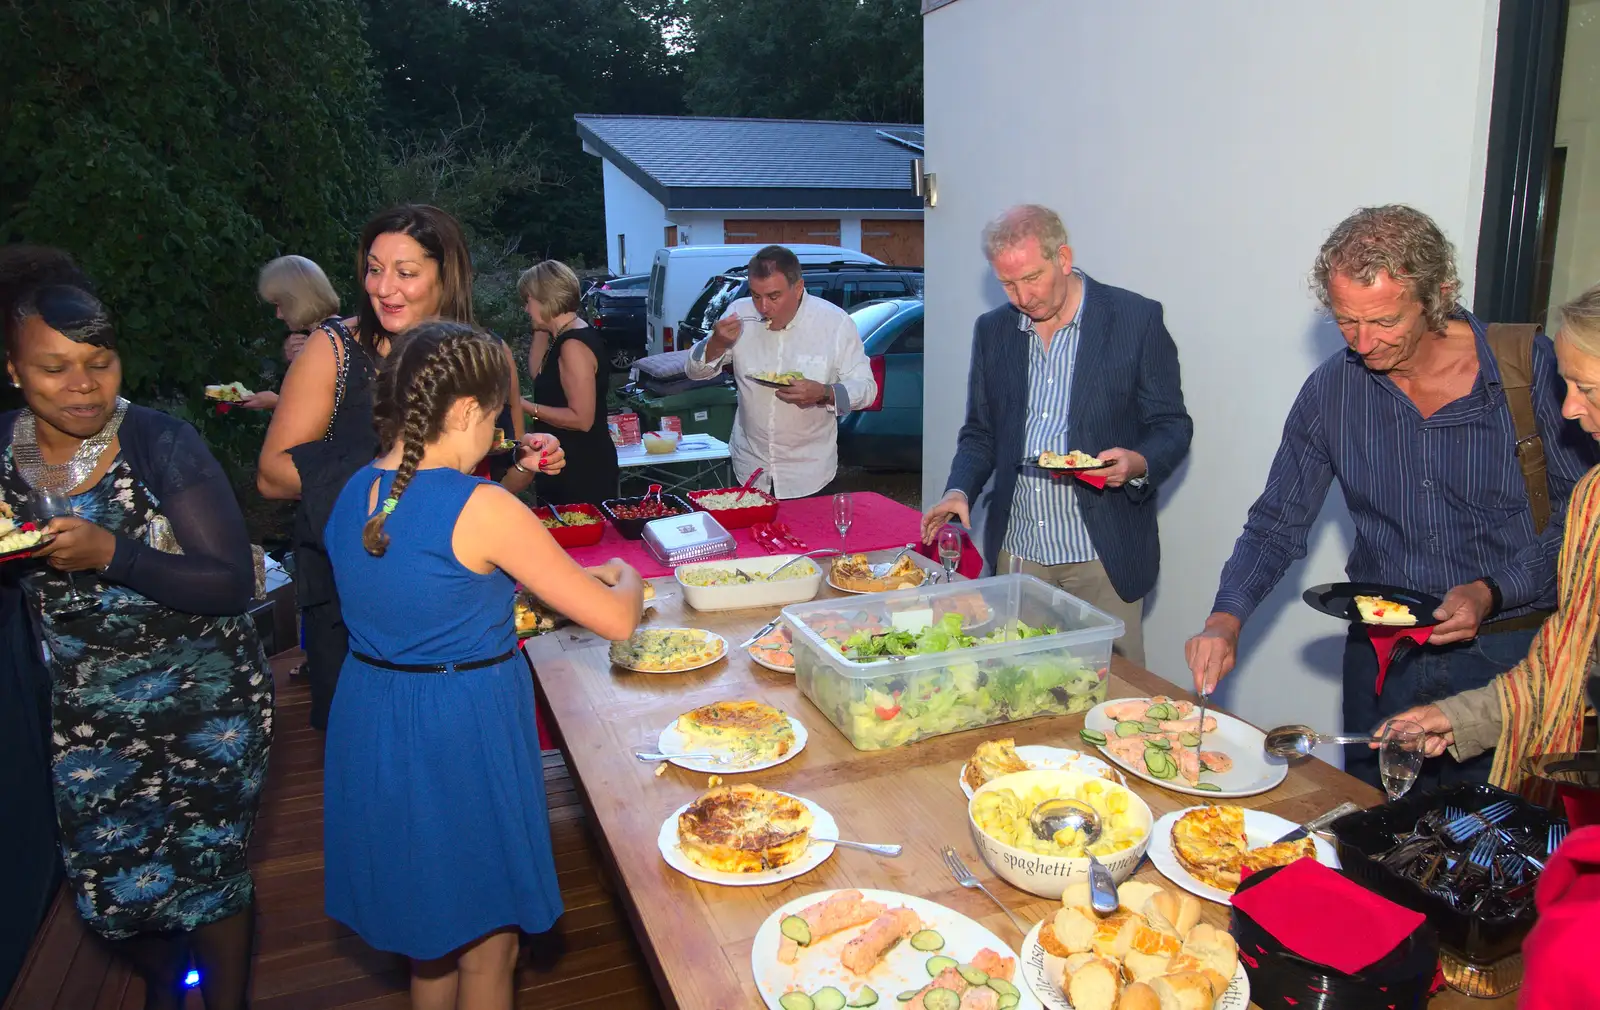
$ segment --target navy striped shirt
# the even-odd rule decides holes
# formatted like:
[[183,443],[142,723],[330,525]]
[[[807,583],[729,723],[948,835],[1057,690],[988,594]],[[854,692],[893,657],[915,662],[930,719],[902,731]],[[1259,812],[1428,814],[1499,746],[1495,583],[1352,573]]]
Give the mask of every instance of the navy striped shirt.
[[[1079,270],[1072,271],[1082,282],[1082,295],[1073,319],[1054,334],[1047,349],[1028,315],[1018,312],[1018,328],[1028,334],[1028,397],[1024,439],[1024,456],[1032,458],[1047,450],[1065,453],[1076,447],[1094,452],[1104,447],[1072,446],[1068,422],[1084,304],[1088,301],[1089,279]],[[1017,482],[1003,548],[1008,554],[1044,565],[1086,562],[1097,558],[1074,489],[1075,480],[1030,476]]]
[[1575,483],[1592,462],[1594,443],[1560,414],[1564,385],[1557,372],[1553,344],[1542,334],[1535,340],[1533,401],[1547,461],[1552,518],[1541,536],[1536,533],[1515,446],[1515,430],[1500,382],[1500,374],[1480,320],[1462,312],[1476,335],[1480,371],[1471,392],[1424,419],[1415,405],[1387,376],[1369,371],[1353,351],[1340,352],[1323,363],[1306,381],[1290,412],[1265,490],[1250,510],[1245,527],[1223,571],[1213,609],[1247,619],[1295,560],[1306,555],[1308,530],[1319,513],[1332,479],[1338,478],[1356,533],[1346,570],[1350,580],[1376,582],[1443,596],[1449,589],[1489,576],[1500,586],[1504,605],[1497,618],[1556,606],[1555,571],[1568,501]]

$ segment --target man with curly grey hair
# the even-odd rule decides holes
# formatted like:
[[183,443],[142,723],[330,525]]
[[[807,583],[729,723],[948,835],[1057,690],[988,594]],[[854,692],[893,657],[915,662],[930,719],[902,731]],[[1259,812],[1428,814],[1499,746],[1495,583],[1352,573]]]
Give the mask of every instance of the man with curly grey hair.
[[[1234,666],[1240,628],[1293,561],[1306,555],[1307,535],[1333,480],[1338,479],[1356,531],[1347,569],[1350,580],[1443,598],[1437,609],[1413,613],[1419,623],[1437,622],[1421,645],[1402,654],[1386,672],[1365,626],[1353,621],[1342,660],[1345,730],[1365,732],[1396,712],[1484,684],[1525,657],[1535,629],[1555,605],[1555,571],[1568,497],[1593,459],[1593,443],[1562,417],[1563,386],[1551,341],[1532,327],[1488,327],[1457,303],[1460,288],[1451,245],[1433,221],[1412,207],[1393,205],[1360,209],[1335,228],[1314,262],[1311,286],[1349,345],[1323,363],[1304,384],[1290,412],[1269,477],[1223,570],[1212,613],[1185,648],[1197,691],[1209,692]],[[1487,779],[1489,762],[1429,761],[1423,773],[1430,783]],[[1364,748],[1346,753],[1346,770],[1375,784],[1379,781],[1376,752]]]

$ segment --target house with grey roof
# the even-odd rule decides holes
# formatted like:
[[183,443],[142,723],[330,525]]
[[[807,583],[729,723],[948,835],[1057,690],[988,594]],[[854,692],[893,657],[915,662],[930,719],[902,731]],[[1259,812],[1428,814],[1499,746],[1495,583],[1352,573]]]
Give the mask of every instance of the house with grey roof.
[[655,250],[664,246],[734,243],[821,243],[859,250],[893,265],[920,266],[923,261],[923,199],[913,191],[912,161],[923,156],[923,131],[920,125],[791,120],[660,116],[578,115],[574,118],[584,151],[600,159],[603,178],[609,269],[618,275],[648,270]]

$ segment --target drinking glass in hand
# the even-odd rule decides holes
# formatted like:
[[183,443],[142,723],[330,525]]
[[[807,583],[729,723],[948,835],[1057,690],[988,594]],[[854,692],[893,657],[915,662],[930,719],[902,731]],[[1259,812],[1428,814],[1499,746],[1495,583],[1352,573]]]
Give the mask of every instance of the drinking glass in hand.
[[[29,504],[35,523],[42,528],[53,518],[77,516],[69,494],[47,491],[35,491],[30,495]],[[64,618],[76,616],[97,610],[100,605],[98,598],[80,592],[73,572],[66,572],[70,592],[49,612],[53,617]]]
[[1379,751],[1380,776],[1390,802],[1398,800],[1409,790],[1419,773],[1423,763],[1426,734],[1420,725],[1407,720],[1392,720],[1386,726],[1382,735]]
[[841,553],[847,553],[847,534],[853,520],[853,496],[848,493],[840,493],[833,496],[833,522],[841,537]]
[[951,582],[961,556],[962,540],[960,531],[954,526],[946,525],[938,532],[937,543],[939,557],[944,569],[946,582]]

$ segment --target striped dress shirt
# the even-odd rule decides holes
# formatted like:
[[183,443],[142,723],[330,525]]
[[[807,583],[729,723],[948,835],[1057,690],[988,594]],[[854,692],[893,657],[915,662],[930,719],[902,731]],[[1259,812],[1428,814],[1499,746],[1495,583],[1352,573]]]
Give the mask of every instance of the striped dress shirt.
[[1569,498],[1576,482],[1593,462],[1594,443],[1560,415],[1564,387],[1556,369],[1553,344],[1542,335],[1535,340],[1533,402],[1547,462],[1552,517],[1542,535],[1536,533],[1516,450],[1515,428],[1501,386],[1499,370],[1480,321],[1461,310],[1478,339],[1479,374],[1470,393],[1424,419],[1415,405],[1387,376],[1368,370],[1354,352],[1343,351],[1324,362],[1306,381],[1291,410],[1263,493],[1252,507],[1243,532],[1223,570],[1213,609],[1247,619],[1294,561],[1306,554],[1308,531],[1320,511],[1332,479],[1338,478],[1356,532],[1346,569],[1350,580],[1375,582],[1439,595],[1485,576],[1495,579],[1504,597],[1498,619],[1556,606],[1555,570]]
[[[1082,284],[1082,297],[1072,320],[1055,333],[1047,348],[1027,314],[1018,313],[1018,328],[1028,334],[1028,396],[1024,440],[1025,457],[1032,458],[1047,450],[1065,453],[1075,447],[1070,444],[1068,420],[1084,305],[1088,300],[1089,279],[1081,271],[1073,270]],[[1072,479],[1056,480],[1042,476],[1023,474],[1018,480],[1003,549],[1011,555],[1044,565],[1085,562],[1098,557],[1082,517]]]

